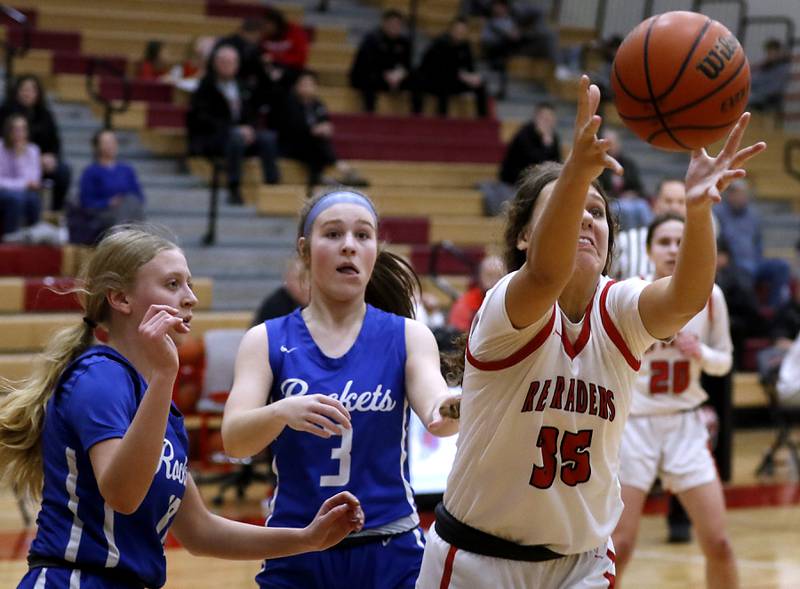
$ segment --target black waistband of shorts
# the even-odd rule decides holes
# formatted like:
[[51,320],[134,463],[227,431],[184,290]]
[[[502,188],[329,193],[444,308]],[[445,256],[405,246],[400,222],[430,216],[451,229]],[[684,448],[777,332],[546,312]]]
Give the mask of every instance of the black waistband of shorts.
[[72,562],[53,557],[29,554],[27,560],[30,569],[39,568],[64,568],[77,570],[102,577],[120,583],[124,583],[124,586],[139,589],[146,589],[146,586],[141,579],[131,572],[118,569]]
[[435,529],[438,535],[446,542],[459,549],[474,553],[492,557],[518,561],[538,562],[554,560],[565,556],[555,552],[542,545],[521,545],[502,538],[497,537],[462,523],[446,510],[442,502],[435,507]]

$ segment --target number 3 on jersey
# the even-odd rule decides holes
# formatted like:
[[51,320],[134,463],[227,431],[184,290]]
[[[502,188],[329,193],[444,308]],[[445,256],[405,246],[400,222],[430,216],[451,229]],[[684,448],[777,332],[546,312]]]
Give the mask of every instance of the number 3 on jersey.
[[591,475],[590,454],[588,450],[591,444],[593,430],[581,430],[576,433],[564,431],[561,441],[560,452],[558,445],[559,429],[552,427],[543,426],[539,433],[537,445],[541,450],[543,462],[542,466],[534,464],[529,484],[540,489],[547,489],[551,487],[555,479],[559,460],[556,453],[560,453],[561,466],[560,471],[560,478],[567,486],[574,486],[588,481]]
[[341,447],[331,449],[331,459],[339,461],[339,469],[337,475],[325,475],[320,477],[320,487],[343,486],[349,483],[351,462],[352,438],[352,429],[347,429],[343,431]]

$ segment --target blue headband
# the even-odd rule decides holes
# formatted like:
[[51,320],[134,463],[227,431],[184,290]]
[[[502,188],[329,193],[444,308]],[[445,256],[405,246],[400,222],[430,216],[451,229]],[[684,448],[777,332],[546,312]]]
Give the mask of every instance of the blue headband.
[[307,216],[303,226],[303,236],[308,237],[314,222],[319,215],[326,210],[331,207],[338,204],[354,204],[359,205],[367,209],[373,216],[377,224],[378,216],[373,206],[368,199],[359,193],[348,191],[336,191],[328,194],[324,196],[313,205]]

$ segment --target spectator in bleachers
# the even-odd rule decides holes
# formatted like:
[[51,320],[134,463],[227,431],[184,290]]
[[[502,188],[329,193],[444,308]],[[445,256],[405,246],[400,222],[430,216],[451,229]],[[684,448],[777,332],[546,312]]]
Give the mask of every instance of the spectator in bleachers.
[[773,38],[766,41],[764,45],[765,57],[761,62],[753,67],[749,104],[753,108],[759,110],[765,110],[769,108],[780,108],[783,101],[783,95],[790,79],[791,69],[791,54],[784,47],[780,40]]
[[28,121],[22,114],[13,114],[5,119],[3,126],[3,145],[0,149],[0,215],[2,219],[4,235],[17,231],[22,226],[31,226],[38,222],[41,212],[41,198],[39,192],[41,187],[42,171],[40,152],[39,147],[28,139]]
[[771,323],[770,335],[774,341],[775,345],[783,349],[788,349],[788,348],[800,332],[800,288],[795,287],[791,292],[789,300],[777,309]]
[[146,81],[159,81],[165,79],[169,74],[171,68],[168,60],[166,47],[162,41],[158,40],[149,40],[146,45],[142,59],[138,66],[137,78]]
[[725,239],[720,237],[717,241],[717,269],[715,282],[722,290],[728,305],[731,336],[734,346],[734,367],[741,368],[745,340],[749,337],[760,335],[760,326],[764,323],[759,314],[757,298],[752,286],[732,263],[730,250]]
[[[258,18],[245,18],[236,32],[217,40],[208,60],[209,65],[213,64],[218,50],[223,47],[232,47],[236,50],[239,60],[239,66],[237,76],[244,86],[253,94],[269,93],[269,83],[261,57],[261,42],[264,25],[263,20]],[[261,101],[265,104],[269,100],[265,98]]]
[[277,107],[274,118],[277,122],[280,152],[283,156],[300,161],[309,168],[308,184],[310,188],[323,182],[322,174],[326,167],[335,166],[343,178],[336,182],[353,186],[365,186],[365,182],[346,161],[338,159],[332,141],[334,130],[328,111],[323,102],[319,99],[316,74],[308,70],[299,74],[292,88],[281,105]]
[[418,114],[422,112],[424,94],[431,94],[437,97],[437,108],[439,116],[447,116],[448,104],[451,96],[464,93],[472,93],[475,97],[478,117],[486,117],[488,113],[487,91],[484,79],[476,70],[468,36],[469,32],[467,22],[462,18],[455,18],[449,26],[448,31],[434,39],[424,54],[417,72],[419,89],[414,93],[413,110]]
[[129,164],[118,161],[118,143],[115,133],[109,129],[102,129],[93,135],[92,144],[94,155],[94,162],[85,168],[81,176],[79,186],[79,208],[67,216],[71,242],[92,245],[96,243],[108,229],[117,224],[141,221],[144,219],[144,207],[145,197],[134,168]]
[[187,117],[187,126],[189,138],[189,154],[210,157],[225,157],[227,161],[227,174],[230,204],[241,204],[241,171],[244,158],[248,155],[258,156],[261,163],[263,179],[266,183],[275,184],[279,182],[279,172],[277,166],[278,147],[276,134],[270,131],[257,129],[258,116],[257,107],[250,89],[236,76],[239,69],[239,54],[233,46],[221,46],[214,51],[211,69],[202,80],[197,90],[192,96]]
[[618,134],[614,129],[607,128],[602,131],[602,137],[609,142],[608,153],[618,161],[623,167],[624,171],[622,175],[611,173],[609,169],[604,170],[598,180],[608,196],[612,198],[612,210],[617,217],[620,230],[624,231],[638,227],[646,227],[653,218],[653,213],[648,202],[643,198],[644,193],[638,166],[633,159],[623,152],[621,142]]
[[11,114],[21,114],[26,118],[28,125],[29,140],[38,146],[41,156],[42,178],[52,182],[52,210],[62,210],[71,179],[71,169],[62,158],[60,137],[54,116],[48,107],[40,81],[35,75],[27,74],[18,77],[9,98],[0,108],[0,128]]
[[494,96],[501,100],[506,97],[508,79],[507,70],[507,61],[519,48],[522,40],[522,36],[520,31],[511,15],[508,0],[492,0],[489,16],[486,20],[481,31],[481,48],[490,68],[498,74],[498,89]]
[[482,260],[479,267],[477,282],[457,299],[451,307],[448,319],[448,324],[464,333],[468,332],[476,313],[481,308],[486,292],[490,289],[506,274],[505,262],[498,255],[488,255]]
[[379,28],[367,34],[362,41],[355,56],[349,75],[350,85],[361,93],[364,111],[374,113],[378,92],[392,92],[411,89],[411,45],[405,30],[405,22],[403,16],[399,11],[391,9],[383,13],[381,24]]
[[283,277],[284,283],[274,291],[266,298],[262,302],[255,314],[252,325],[258,325],[269,319],[283,316],[289,314],[299,307],[305,307],[309,300],[309,284],[306,270],[302,260],[298,256],[294,256],[288,262]]
[[786,353],[783,358],[780,366],[776,388],[781,404],[796,406],[800,404],[800,335],[789,346]]
[[540,102],[535,107],[532,119],[520,128],[513,137],[507,149],[500,167],[499,176],[501,181],[513,187],[517,182],[522,171],[530,166],[549,161],[561,162],[561,153],[560,140],[556,130],[557,116],[554,106],[548,102]]
[[480,187],[483,194],[485,214],[493,216],[501,213],[504,205],[514,194],[516,184],[523,170],[531,166],[547,161],[561,161],[560,140],[556,131],[557,117],[554,106],[548,102],[540,102],[535,107],[532,119],[519,128],[508,145],[498,172],[498,181],[483,182]]
[[[648,256],[646,246],[647,226],[632,228],[618,233],[615,243],[616,252],[612,263],[611,276],[621,280],[633,277],[645,277],[653,274],[653,268]],[[655,197],[652,204],[653,214],[658,215],[670,212],[686,217],[686,197],[684,180],[680,178],[665,177],[658,184]]]
[[790,271],[788,264],[784,260],[763,258],[761,219],[754,207],[750,204],[750,188],[746,180],[736,180],[730,184],[724,195],[723,201],[715,207],[714,212],[719,224],[719,233],[726,240],[731,251],[733,264],[745,275],[752,285],[765,284],[767,288],[767,304],[774,309],[787,300]]
[[274,8],[268,8],[265,14],[263,24],[263,37],[261,43],[261,57],[272,80],[281,82],[284,87],[291,87],[298,75],[306,68],[309,51],[309,43],[308,34],[302,26],[288,21],[282,12]]
[[187,44],[185,59],[180,63],[173,66],[168,75],[168,81],[180,90],[190,93],[196,91],[200,81],[205,75],[208,61],[216,42],[216,38],[209,36],[194,37],[188,46]]

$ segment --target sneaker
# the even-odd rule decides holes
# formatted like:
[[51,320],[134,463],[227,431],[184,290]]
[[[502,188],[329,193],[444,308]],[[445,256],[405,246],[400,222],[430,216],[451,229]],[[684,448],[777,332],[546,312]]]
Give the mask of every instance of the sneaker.
[[678,523],[676,524],[670,524],[669,528],[668,543],[689,543],[691,540],[691,524],[687,523]]

